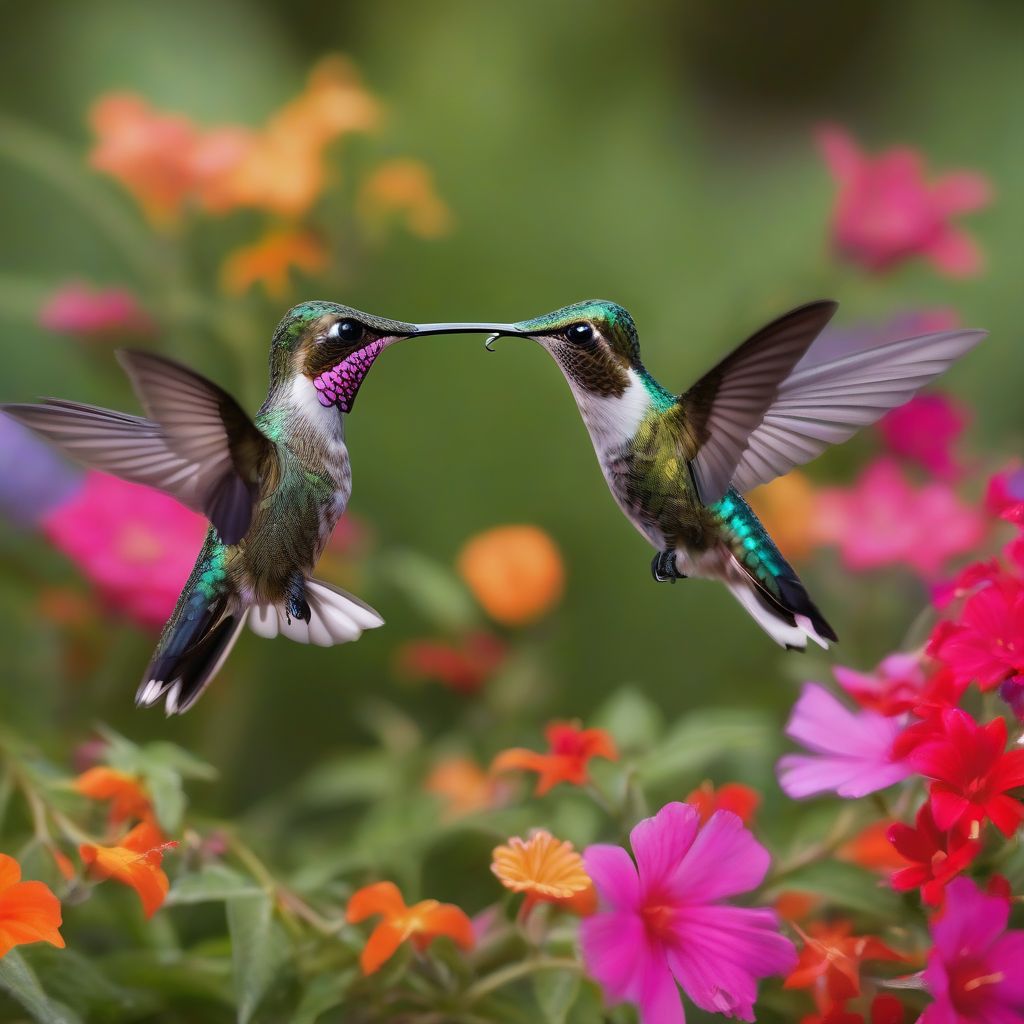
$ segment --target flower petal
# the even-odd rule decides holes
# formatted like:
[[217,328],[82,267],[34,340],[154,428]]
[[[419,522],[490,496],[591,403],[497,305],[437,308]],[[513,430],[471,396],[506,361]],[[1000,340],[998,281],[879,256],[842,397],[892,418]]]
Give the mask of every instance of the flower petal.
[[671,875],[671,890],[674,897],[692,904],[704,904],[753,889],[762,881],[770,864],[770,855],[736,815],[727,811],[716,811],[702,829]]
[[346,920],[350,923],[357,923],[375,914],[380,914],[390,918],[405,912],[406,907],[398,887],[391,881],[382,881],[364,887],[356,891],[350,899],[346,909]]
[[392,957],[402,942],[402,932],[387,921],[382,921],[374,929],[360,955],[360,966],[365,976],[374,973],[388,960]]
[[5,955],[14,945],[44,941],[60,948],[64,947],[65,943],[58,930],[61,924],[61,908],[57,897],[44,883],[36,881],[16,882],[0,892],[0,956]]
[[976,957],[981,956],[1005,929],[1009,918],[1009,905],[1005,899],[982,892],[972,880],[962,877],[954,880],[947,886],[945,911],[933,928],[936,951],[946,960],[950,961],[969,955]]
[[686,1024],[680,994],[674,978],[665,959],[664,952],[657,956],[650,956],[646,959],[645,970],[636,1002],[639,1008],[641,1024]]
[[0,853],[0,892],[19,882],[21,878],[21,869],[17,860],[6,854]]
[[648,949],[644,927],[639,916],[631,912],[613,911],[594,915],[583,920],[580,927],[581,946],[587,973],[598,982],[611,1002],[618,1002],[627,998],[642,973],[644,960]]
[[646,892],[666,881],[675,870],[693,843],[699,827],[699,814],[693,806],[679,802],[668,803],[652,817],[644,819],[633,828],[630,834],[631,845],[637,862],[641,891]]
[[596,887],[601,901],[618,910],[634,909],[640,904],[639,883],[636,867],[624,848],[603,844],[596,844],[586,848],[583,855],[584,867]]
[[463,949],[467,950],[472,948],[475,940],[471,920],[459,907],[451,904],[441,904],[421,914],[421,933],[432,937],[447,936]]

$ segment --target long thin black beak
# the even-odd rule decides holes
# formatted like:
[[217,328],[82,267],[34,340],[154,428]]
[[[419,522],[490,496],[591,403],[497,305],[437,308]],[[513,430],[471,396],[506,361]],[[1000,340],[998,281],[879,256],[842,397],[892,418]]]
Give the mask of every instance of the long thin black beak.
[[519,334],[515,325],[510,324],[453,322],[451,323],[432,323],[415,325],[416,330],[412,337],[420,335],[443,334],[484,333],[489,334]]

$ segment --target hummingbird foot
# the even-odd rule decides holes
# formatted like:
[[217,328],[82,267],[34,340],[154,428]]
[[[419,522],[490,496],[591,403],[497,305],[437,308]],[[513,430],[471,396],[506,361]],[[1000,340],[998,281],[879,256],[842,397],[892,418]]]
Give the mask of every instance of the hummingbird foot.
[[292,618],[309,623],[311,617],[311,610],[305,596],[305,581],[301,575],[296,575],[290,584],[285,607],[290,622]]
[[676,553],[673,548],[656,554],[651,563],[651,570],[654,580],[658,582],[669,582],[674,583],[679,579],[687,579],[686,575],[679,572],[676,566]]

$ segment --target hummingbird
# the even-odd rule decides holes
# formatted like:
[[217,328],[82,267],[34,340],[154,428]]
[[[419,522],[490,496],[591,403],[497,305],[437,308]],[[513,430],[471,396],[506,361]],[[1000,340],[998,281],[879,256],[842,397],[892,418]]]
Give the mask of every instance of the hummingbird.
[[759,330],[679,395],[661,385],[642,363],[638,334],[631,313],[614,302],[589,299],[521,323],[492,325],[487,347],[503,335],[536,340],[558,364],[577,403],[611,493],[626,517],[655,549],[650,572],[659,583],[697,576],[722,581],[768,636],[787,649],[805,650],[810,640],[826,648],[837,636],[742,494],[808,461],[905,401],[983,339],[987,332],[972,330],[945,331],[841,354],[816,340],[837,309],[835,301],[816,301],[797,307]]
[[7,404],[0,408],[72,457],[99,470],[160,489],[209,519],[210,525],[199,555],[137,690],[136,705],[147,707],[163,700],[167,715],[184,713],[195,704],[226,659],[246,623],[260,637],[278,636],[324,647],[351,641],[384,623],[379,613],[356,597],[311,575],[351,495],[351,472],[343,419],[351,411],[363,381],[380,352],[402,339],[445,332],[446,324],[419,325],[384,319],[329,301],[306,301],[289,310],[275,329],[270,350],[268,395],[254,419],[225,390],[176,361],[157,354],[123,349],[117,355],[147,415],[143,417],[58,399],[45,399],[39,404]]

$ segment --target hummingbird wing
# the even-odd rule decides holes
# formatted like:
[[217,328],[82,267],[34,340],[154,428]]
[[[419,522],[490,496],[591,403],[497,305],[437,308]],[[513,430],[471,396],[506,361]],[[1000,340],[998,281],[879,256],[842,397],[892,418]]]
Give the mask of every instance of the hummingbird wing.
[[729,488],[750,438],[776,400],[781,386],[835,312],[837,304],[830,301],[820,301],[798,307],[759,330],[705,375],[679,398],[690,434],[697,447],[689,463],[701,502],[713,505]]
[[117,355],[149,417],[161,428],[168,449],[193,468],[189,482],[200,510],[210,519],[224,544],[234,544],[246,536],[262,481],[272,474],[277,458],[273,443],[261,432],[233,398],[219,386],[173,360],[150,353],[122,349]]
[[774,402],[751,434],[731,483],[741,494],[817,457],[826,447],[846,440],[859,429],[876,421],[887,411],[902,404],[983,339],[987,332],[972,330],[942,332],[890,343],[820,362],[814,358],[813,348],[804,363],[782,382]]

